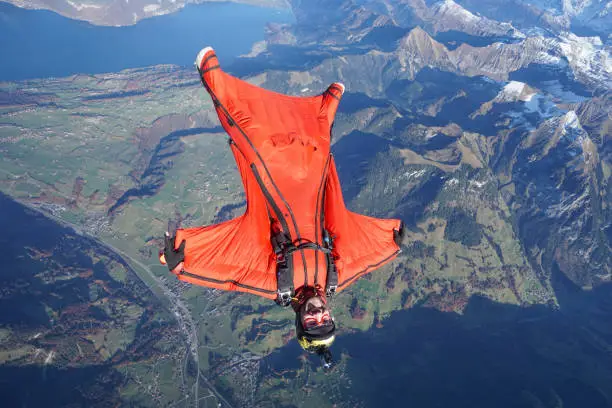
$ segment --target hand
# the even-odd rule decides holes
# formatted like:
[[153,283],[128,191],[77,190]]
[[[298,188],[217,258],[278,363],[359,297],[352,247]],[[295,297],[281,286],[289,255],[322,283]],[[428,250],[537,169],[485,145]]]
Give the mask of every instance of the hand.
[[[160,260],[162,264],[166,264],[171,272],[177,274],[181,272],[183,268],[185,255],[184,256],[184,251],[186,243],[185,239],[182,241],[178,249],[175,249],[175,237],[170,238],[168,231],[164,234],[165,246],[162,254],[160,254]],[[163,255],[163,261],[161,255]]]
[[395,243],[400,247],[402,246],[406,237],[406,229],[405,224],[401,221],[399,230],[393,230],[394,238]]

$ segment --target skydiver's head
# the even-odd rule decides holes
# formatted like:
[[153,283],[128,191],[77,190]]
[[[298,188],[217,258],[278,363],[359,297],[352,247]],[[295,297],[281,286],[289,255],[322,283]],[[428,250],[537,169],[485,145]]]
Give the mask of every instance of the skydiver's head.
[[306,288],[298,298],[298,302],[293,306],[296,313],[296,333],[298,342],[303,349],[309,352],[316,353],[322,356],[326,363],[331,363],[331,355],[329,348],[335,339],[335,323],[326,299],[322,292],[313,288]]

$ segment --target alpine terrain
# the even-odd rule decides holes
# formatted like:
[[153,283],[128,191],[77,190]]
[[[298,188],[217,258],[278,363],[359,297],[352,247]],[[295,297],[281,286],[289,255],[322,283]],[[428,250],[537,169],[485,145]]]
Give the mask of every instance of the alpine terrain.
[[[179,283],[157,259],[164,231],[225,221],[244,213],[246,202],[238,172],[212,103],[193,67],[162,65],[112,73],[0,83],[0,203],[9,263],[0,276],[0,390],[13,406],[37,406],[39,400],[32,388],[68,390],[48,398],[47,406],[306,407],[612,407],[612,2],[603,0],[289,0],[296,24],[268,24],[265,41],[254,44],[251,52],[223,69],[256,85],[284,94],[309,96],[321,93],[334,81],[346,85],[333,128],[333,151],[348,208],[359,213],[403,220],[409,230],[399,258],[363,278],[331,300],[339,334],[333,349],[337,365],[329,372],[296,345],[292,313],[256,296],[225,292]],[[112,20],[89,19],[94,23],[129,24],[138,20],[125,1]],[[99,7],[93,3],[72,8]]]

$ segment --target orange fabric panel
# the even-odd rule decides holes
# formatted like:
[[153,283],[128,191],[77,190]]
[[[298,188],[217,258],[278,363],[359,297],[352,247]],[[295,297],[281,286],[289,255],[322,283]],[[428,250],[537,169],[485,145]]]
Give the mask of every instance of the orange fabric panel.
[[[225,73],[219,69],[213,69],[202,74],[210,92],[217,104],[217,110],[223,126],[232,139],[246,156],[248,161],[255,164],[268,190],[288,218],[292,218],[285,202],[294,196],[301,199],[289,203],[296,221],[288,223],[288,227],[292,235],[311,237],[313,232],[307,229],[313,225],[316,197],[330,147],[330,130],[341,93],[337,85],[333,85],[323,94],[311,97],[297,97],[284,95],[260,88]],[[216,57],[212,57],[203,65],[203,71],[219,65]],[[305,231],[296,231],[302,224]],[[228,122],[228,116],[232,119],[233,123]]]
[[394,240],[393,230],[399,230],[401,221],[397,219],[380,219],[358,214],[347,210],[344,203],[341,188],[334,161],[332,156],[327,179],[325,203],[325,227],[335,239],[334,244],[334,253],[338,270],[338,291],[345,288],[361,276],[372,271],[390,261],[399,253],[400,249]]
[[[270,240],[272,228],[280,228],[289,235],[294,245],[313,243],[322,245],[323,223],[336,237],[334,254],[337,258],[339,289],[344,288],[360,276],[390,260],[399,250],[393,239],[393,229],[399,229],[400,220],[382,220],[351,213],[345,208],[338,178],[330,151],[331,128],[344,88],[341,84],[333,84],[321,95],[310,97],[293,97],[262,89],[223,72],[213,51],[209,49],[204,56],[200,68],[204,85],[211,96],[222,125],[230,137],[232,151],[236,160],[247,198],[247,208],[245,214],[233,220],[210,226],[177,230],[175,245],[179,246],[182,240],[186,240],[184,270],[179,279],[203,286],[247,292],[274,299],[277,291],[276,260]],[[327,277],[327,260],[323,252],[310,248],[296,250],[291,256],[294,269],[293,282],[295,290],[306,284],[325,286]]]

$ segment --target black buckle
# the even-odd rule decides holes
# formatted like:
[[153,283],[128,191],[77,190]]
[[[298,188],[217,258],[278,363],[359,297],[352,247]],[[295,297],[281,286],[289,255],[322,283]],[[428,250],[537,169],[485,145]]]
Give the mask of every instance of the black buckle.
[[330,235],[328,231],[325,229],[323,229],[323,243],[326,245],[324,246],[330,250],[334,249],[333,248],[334,236]]
[[271,242],[274,251],[277,256],[281,254],[286,254],[287,250],[290,245],[290,241],[282,231],[277,233],[271,237]]
[[277,296],[276,303],[284,307],[291,305],[292,295],[291,291],[285,291],[281,292],[282,291],[277,291]]
[[337,285],[331,285],[326,288],[326,296],[329,298],[336,294],[337,289]]

